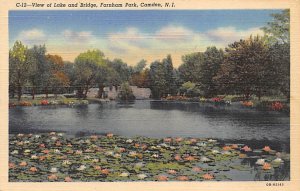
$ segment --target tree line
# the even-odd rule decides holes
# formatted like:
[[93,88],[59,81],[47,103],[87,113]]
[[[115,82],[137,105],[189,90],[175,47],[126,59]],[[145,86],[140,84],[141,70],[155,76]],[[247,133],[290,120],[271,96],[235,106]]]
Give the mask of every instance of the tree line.
[[196,52],[182,56],[182,63],[178,68],[174,68],[171,55],[167,55],[165,59],[153,61],[148,69],[146,61],[143,59],[134,66],[130,66],[120,59],[116,59],[110,60],[105,57],[104,53],[99,50],[89,50],[78,55],[75,59],[74,63],[63,61],[62,56],[47,54],[45,45],[36,45],[31,48],[29,48],[17,40],[9,52],[9,89],[11,97],[17,96],[20,101],[24,87],[29,86],[33,100],[36,93],[43,93],[47,95],[51,93],[55,94],[64,93],[67,86],[76,91],[79,98],[86,98],[89,88],[94,87],[99,87],[98,97],[103,96],[103,88],[107,86],[114,86],[117,88],[121,85],[134,85],[151,89],[153,98],[160,98],[169,95],[174,95],[183,94],[190,97],[202,96],[205,97],[211,97],[223,94],[231,94],[242,95],[248,98],[252,95],[256,95],[259,98],[265,95],[284,95],[289,99],[290,91],[290,63],[289,10],[284,10],[280,13],[272,15],[274,19],[261,29],[265,32],[265,36],[251,36],[246,39],[241,39],[230,44],[223,49],[219,49],[214,46],[209,47],[203,52]]

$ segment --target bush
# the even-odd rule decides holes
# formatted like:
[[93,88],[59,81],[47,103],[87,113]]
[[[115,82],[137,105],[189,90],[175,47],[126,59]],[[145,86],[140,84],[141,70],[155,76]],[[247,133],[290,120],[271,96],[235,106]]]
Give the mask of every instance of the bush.
[[283,108],[283,104],[281,102],[277,101],[273,102],[271,105],[271,109],[275,111],[281,111]]
[[49,105],[49,104],[48,100],[42,100],[41,103],[41,105]]
[[252,101],[243,101],[242,104],[243,106],[248,107],[253,107],[253,105],[254,105]]
[[27,101],[22,101],[18,103],[20,104],[18,105],[23,106],[32,106],[32,103]]
[[126,83],[122,83],[120,89],[120,91],[118,95],[118,98],[122,100],[135,100],[135,95],[134,97],[133,92],[128,82],[124,82]]

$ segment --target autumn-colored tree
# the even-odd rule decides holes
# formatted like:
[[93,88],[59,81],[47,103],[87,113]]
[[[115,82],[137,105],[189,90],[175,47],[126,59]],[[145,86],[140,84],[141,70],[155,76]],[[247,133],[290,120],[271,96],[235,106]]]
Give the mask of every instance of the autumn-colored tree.
[[[69,78],[68,77],[64,72],[63,70],[64,68],[64,63],[62,57],[58,55],[54,55],[48,54],[46,57],[47,60],[50,65],[50,72],[51,74],[49,80],[48,87],[49,85],[52,89],[52,91],[55,95],[56,98],[57,94],[61,92],[64,88],[65,87],[69,86],[70,82]],[[46,95],[47,97],[48,93],[46,90]]]
[[140,72],[132,74],[130,81],[131,84],[134,85],[135,85],[142,88],[146,88],[150,87],[150,71],[147,67],[147,69],[143,70]]

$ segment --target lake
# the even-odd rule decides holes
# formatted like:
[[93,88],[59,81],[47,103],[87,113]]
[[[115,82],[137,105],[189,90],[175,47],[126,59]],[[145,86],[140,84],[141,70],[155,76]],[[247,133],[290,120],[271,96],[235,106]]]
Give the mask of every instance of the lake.
[[253,140],[267,142],[274,142],[276,147],[280,146],[285,149],[288,149],[290,132],[289,127],[289,116],[278,112],[268,112],[234,106],[216,106],[211,104],[191,103],[156,101],[146,101],[138,100],[131,104],[125,103],[110,102],[101,104],[90,104],[86,106],[75,107],[61,106],[48,106],[26,107],[13,108],[9,110],[9,119],[10,133],[33,133],[38,132],[61,131],[71,135],[81,135],[97,133],[102,134],[110,132],[117,135],[128,136],[169,137],[186,137],[209,138],[236,140]]

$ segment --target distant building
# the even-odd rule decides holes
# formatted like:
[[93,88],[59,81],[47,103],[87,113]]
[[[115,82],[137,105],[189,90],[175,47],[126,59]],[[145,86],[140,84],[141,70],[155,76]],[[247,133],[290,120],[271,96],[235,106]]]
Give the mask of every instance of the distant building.
[[[130,86],[136,99],[149,99],[151,95],[151,91],[150,88],[140,88],[136,86]],[[104,87],[104,91],[102,97],[103,98],[107,98],[113,100],[115,100],[117,97],[120,88],[119,87],[117,91],[115,87],[116,86],[111,86],[113,87]],[[99,88],[90,88],[87,94],[87,97],[94,98],[98,96],[98,92]]]

